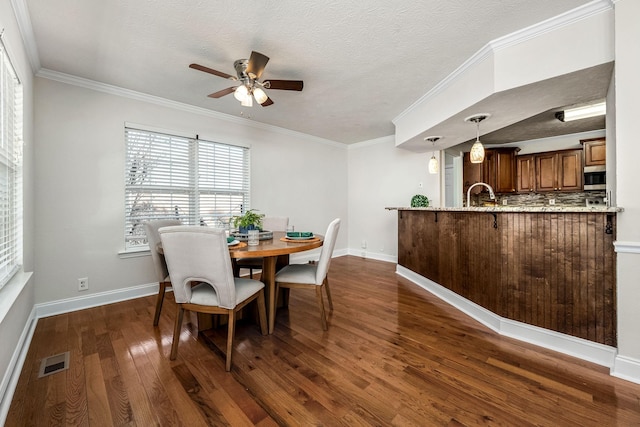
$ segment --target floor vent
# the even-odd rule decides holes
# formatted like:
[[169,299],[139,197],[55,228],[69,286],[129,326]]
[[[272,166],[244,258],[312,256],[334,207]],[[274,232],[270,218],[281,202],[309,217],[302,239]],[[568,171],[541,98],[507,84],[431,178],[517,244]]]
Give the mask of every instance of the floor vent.
[[46,376],[68,369],[69,365],[69,358],[70,352],[67,352],[52,356],[42,359],[40,366],[38,377],[39,378]]

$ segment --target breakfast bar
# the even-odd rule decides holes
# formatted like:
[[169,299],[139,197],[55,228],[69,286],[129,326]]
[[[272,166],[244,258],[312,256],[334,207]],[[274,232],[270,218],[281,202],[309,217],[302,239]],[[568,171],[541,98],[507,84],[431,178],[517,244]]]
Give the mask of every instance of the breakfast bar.
[[623,209],[614,207],[494,207],[444,208],[386,208],[398,211],[398,264],[440,285],[502,317],[611,346],[616,346],[616,260],[613,243],[616,237],[616,215]]

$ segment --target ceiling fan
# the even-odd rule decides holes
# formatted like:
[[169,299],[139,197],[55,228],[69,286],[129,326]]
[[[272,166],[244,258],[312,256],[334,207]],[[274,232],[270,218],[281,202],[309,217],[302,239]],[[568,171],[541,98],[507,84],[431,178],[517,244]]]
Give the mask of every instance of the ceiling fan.
[[217,76],[235,81],[239,81],[240,85],[231,87],[209,94],[208,97],[217,98],[233,93],[235,98],[241,102],[241,105],[251,107],[253,104],[253,98],[264,107],[271,105],[274,103],[265,93],[264,89],[290,90],[301,91],[303,88],[303,81],[299,80],[266,80],[261,83],[260,78],[270,58],[256,51],[252,51],[249,59],[240,59],[235,61],[234,66],[237,76],[233,76],[198,64],[193,63],[189,65],[190,68],[209,73]]

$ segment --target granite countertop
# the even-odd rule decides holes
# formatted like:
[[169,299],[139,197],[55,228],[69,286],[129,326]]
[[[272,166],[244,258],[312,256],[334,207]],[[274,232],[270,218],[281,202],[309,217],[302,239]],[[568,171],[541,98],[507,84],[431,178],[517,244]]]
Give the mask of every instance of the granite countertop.
[[404,210],[431,211],[436,212],[440,211],[445,212],[497,212],[514,213],[512,212],[534,213],[547,212],[554,213],[615,213],[625,211],[620,207],[591,207],[569,206],[484,206],[482,207],[384,207],[388,210]]

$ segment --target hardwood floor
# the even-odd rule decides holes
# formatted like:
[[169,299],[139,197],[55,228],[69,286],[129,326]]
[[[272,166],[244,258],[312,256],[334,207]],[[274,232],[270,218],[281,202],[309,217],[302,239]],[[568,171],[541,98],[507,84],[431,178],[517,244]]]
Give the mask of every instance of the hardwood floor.
[[[288,309],[278,310],[274,335],[261,336],[257,324],[238,322],[231,373],[225,373],[223,352],[226,327],[197,336],[196,315],[186,315],[177,361],[168,360],[176,304],[168,292],[158,328],[152,326],[156,298],[152,296],[42,319],[38,323],[8,416],[6,426],[42,425],[143,426],[258,425],[324,425],[469,426],[473,425],[616,426],[640,425],[640,386],[609,376],[608,369],[498,335],[393,272],[396,265],[349,256],[333,259],[329,275],[335,309],[329,316],[329,331],[322,332],[314,291],[292,290]],[[70,350],[70,369],[37,379],[40,359]]]

